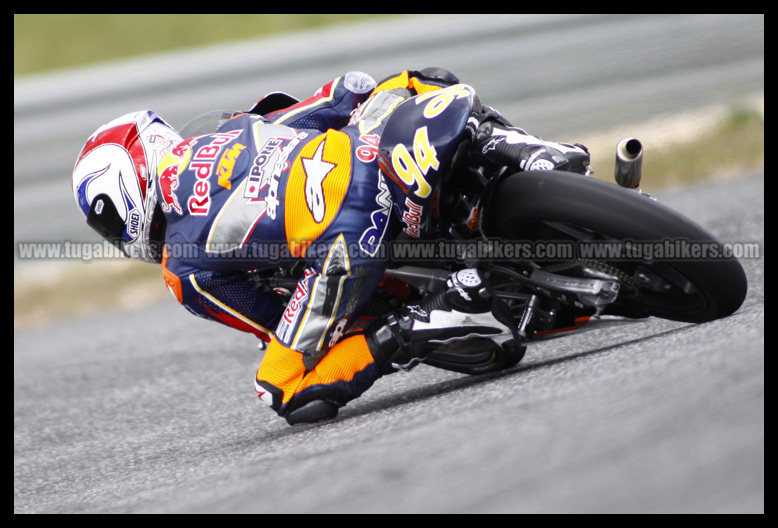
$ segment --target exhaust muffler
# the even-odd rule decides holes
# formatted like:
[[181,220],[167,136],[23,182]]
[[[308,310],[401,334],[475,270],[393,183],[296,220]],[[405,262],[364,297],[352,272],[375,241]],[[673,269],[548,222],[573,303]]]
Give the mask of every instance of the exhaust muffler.
[[616,181],[620,186],[633,189],[637,189],[640,184],[642,173],[642,169],[643,149],[640,141],[633,138],[625,138],[618,143],[616,151],[615,174]]

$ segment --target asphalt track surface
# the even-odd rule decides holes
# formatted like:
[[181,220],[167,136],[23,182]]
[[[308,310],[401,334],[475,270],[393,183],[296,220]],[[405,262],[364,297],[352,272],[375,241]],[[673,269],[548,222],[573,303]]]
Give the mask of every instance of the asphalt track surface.
[[[749,280],[749,295],[740,310],[728,318],[700,325],[657,320],[608,326],[531,345],[524,361],[514,369],[477,378],[424,367],[382,378],[367,394],[345,407],[334,422],[291,428],[257,401],[251,382],[262,355],[253,338],[192,317],[172,299],[139,309],[68,320],[14,333],[14,513],[764,513],[764,178],[761,172],[656,194],[660,200],[689,216],[725,241],[758,243],[760,255],[742,261]],[[613,46],[636,34],[645,44],[650,25],[658,48],[670,47],[662,33],[680,19],[621,17],[614,21],[592,16],[557,30],[548,20],[529,36],[547,45],[581,31],[592,45],[609,49],[600,38],[617,33]],[[738,26],[751,41],[760,24],[747,16],[725,24],[715,17],[691,16],[684,27],[701,28],[699,38],[728,26],[718,37],[732,40]],[[725,61],[720,50],[706,74],[724,69],[717,89],[726,99],[740,89],[720,87],[726,81],[741,84],[756,57]],[[495,100],[509,73],[482,59],[492,53],[482,49],[476,61],[457,49],[450,69],[470,65],[467,75],[489,72]],[[645,77],[644,98],[662,85],[656,72]],[[38,183],[28,182],[19,195],[51,185],[41,173]],[[557,54],[597,55],[568,43]],[[526,100],[556,99],[551,88]],[[371,57],[381,71],[396,66],[389,58],[383,63]],[[676,80],[668,64],[666,84],[689,85]],[[306,85],[309,73],[285,72]],[[25,156],[15,152],[15,181]],[[338,57],[332,68],[343,70],[349,57]],[[21,113],[16,124],[22,133],[29,124]],[[684,55],[677,50],[662,56],[671,62]],[[548,130],[565,128],[559,120],[545,125]],[[421,54],[418,66],[437,61]],[[734,80],[729,73],[739,68],[743,75]],[[593,78],[586,95],[597,92]],[[498,38],[485,41],[498,50]],[[15,183],[15,232],[18,223]],[[707,69],[700,60],[694,73]]]

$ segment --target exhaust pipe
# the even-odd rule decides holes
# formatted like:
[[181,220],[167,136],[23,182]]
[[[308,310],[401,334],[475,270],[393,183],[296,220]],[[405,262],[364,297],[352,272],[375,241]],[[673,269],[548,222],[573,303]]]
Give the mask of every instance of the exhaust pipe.
[[642,173],[642,167],[643,151],[641,142],[633,138],[625,138],[618,143],[616,151],[615,176],[616,181],[620,186],[633,189],[637,189],[640,184]]

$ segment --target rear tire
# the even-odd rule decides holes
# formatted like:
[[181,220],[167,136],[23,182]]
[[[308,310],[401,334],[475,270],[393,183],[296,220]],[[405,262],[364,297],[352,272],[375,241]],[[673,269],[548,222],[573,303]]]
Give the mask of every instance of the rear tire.
[[621,294],[609,311],[636,312],[672,320],[699,323],[727,316],[733,313],[743,304],[747,290],[747,281],[742,266],[735,258],[728,257],[721,243],[710,233],[686,217],[664,205],[634,191],[592,178],[559,171],[529,171],[512,175],[499,182],[482,209],[481,229],[487,237],[536,242],[553,240],[577,242],[630,241],[662,244],[693,243],[695,247],[703,247],[717,258],[680,259],[666,258],[647,260],[621,258],[601,261],[610,269],[615,268],[630,277],[631,294]]

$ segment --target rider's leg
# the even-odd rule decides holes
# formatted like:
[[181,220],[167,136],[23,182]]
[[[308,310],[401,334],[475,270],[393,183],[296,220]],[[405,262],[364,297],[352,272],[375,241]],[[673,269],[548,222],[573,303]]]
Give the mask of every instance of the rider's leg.
[[371,352],[382,372],[387,373],[424,358],[441,346],[447,346],[454,342],[475,338],[489,339],[500,348],[521,346],[513,319],[506,305],[497,298],[479,271],[467,268],[454,274],[447,280],[447,288],[443,291],[425,299],[417,305],[407,306],[394,313],[375,320],[366,330],[367,341]]
[[259,398],[291,424],[315,422],[335,417],[339,408],[366,391],[381,375],[363,335],[357,332],[335,344],[312,370],[305,367],[301,353],[284,346],[275,339],[269,346],[256,375],[255,388]]
[[545,141],[513,126],[495,110],[485,106],[474,108],[471,120],[475,129],[473,133],[472,147],[466,163],[468,168],[477,172],[488,178],[504,168],[511,172],[530,170],[560,170],[585,174],[589,172],[589,154],[585,147],[579,144],[572,145]]
[[487,339],[503,350],[511,350],[515,359],[521,347],[513,319],[506,305],[496,297],[479,271],[468,269],[453,274],[448,280],[446,289],[414,305],[374,320],[364,331],[352,333],[332,347],[312,370],[305,367],[302,354],[273,341],[268,348],[256,375],[255,387],[260,398],[291,424],[315,422],[335,417],[340,407],[363,393],[380,377],[422,359],[440,347],[474,338]]

